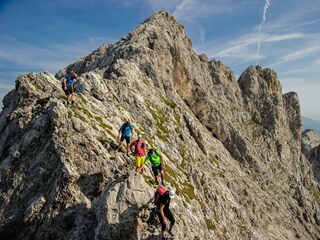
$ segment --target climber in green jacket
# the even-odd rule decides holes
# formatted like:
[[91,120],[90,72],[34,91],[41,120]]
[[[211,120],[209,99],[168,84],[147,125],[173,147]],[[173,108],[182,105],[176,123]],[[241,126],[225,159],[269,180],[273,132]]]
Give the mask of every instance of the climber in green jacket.
[[155,182],[158,186],[159,184],[158,179],[158,175],[160,172],[161,179],[161,183],[164,187],[164,171],[163,166],[164,168],[165,163],[161,155],[161,153],[159,150],[151,149],[149,150],[144,162],[141,167],[143,169],[145,166],[145,162],[146,164],[149,160],[151,163],[152,170],[155,180]]

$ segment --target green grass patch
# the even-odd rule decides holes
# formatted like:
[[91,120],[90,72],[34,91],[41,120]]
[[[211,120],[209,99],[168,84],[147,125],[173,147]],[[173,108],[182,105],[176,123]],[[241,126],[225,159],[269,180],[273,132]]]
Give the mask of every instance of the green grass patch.
[[95,119],[98,123],[103,129],[107,129],[112,130],[113,129],[112,126],[108,125],[104,123],[102,118],[98,116],[93,117],[95,118]]
[[72,116],[73,115],[71,110],[69,108],[68,111],[68,118],[71,118]]
[[193,185],[192,185],[188,182],[183,182],[182,185],[182,190],[181,188],[182,195],[183,195],[191,200],[192,200],[192,199],[197,201],[201,207],[202,208],[204,208],[204,204],[195,194]]
[[180,170],[184,171],[186,164],[185,163],[185,159],[183,159],[179,167]]
[[84,95],[78,95],[78,99],[80,99],[83,104],[86,105],[87,105],[87,100],[82,96]]
[[205,178],[203,177],[205,176],[201,176],[200,181],[200,182],[203,187],[207,182]]
[[183,196],[187,203],[191,204],[190,203],[191,200],[196,200],[202,208],[204,208],[204,204],[195,194],[193,185],[188,182],[182,182],[178,180],[178,177],[176,173],[167,165],[165,165],[165,170],[166,174],[165,175],[166,181],[170,182],[171,186],[175,188],[178,195],[179,195]]
[[215,226],[211,220],[212,219],[205,218],[205,223],[206,221],[207,228],[209,231],[214,230],[215,230]]
[[218,158],[217,160],[216,156],[210,154],[208,157],[208,158],[205,159],[205,160],[210,162],[218,166],[218,168],[220,164],[219,163]]
[[118,139],[117,135],[113,133],[113,132],[108,129],[105,129],[106,132],[111,136],[112,136],[113,139],[116,140],[117,143]]
[[145,139],[148,143],[148,146],[146,147],[151,148],[155,147],[155,146],[152,140],[149,136],[150,135],[145,134],[142,136],[144,140]]
[[223,236],[225,240],[229,240],[231,238],[228,236],[228,232],[226,228],[224,226],[223,232]]
[[96,138],[99,142],[103,144],[104,142],[104,138],[106,137],[102,136],[100,136]]
[[143,175],[144,178],[146,183],[149,185],[147,186],[153,187],[153,185],[154,179],[151,177],[147,175]]
[[[187,157],[188,159],[186,147],[184,146],[178,150],[181,157],[182,157],[182,161],[180,165],[178,167],[180,170],[186,174],[188,174],[185,171],[186,163],[187,159],[186,161]],[[190,162],[190,159],[189,160]]]
[[186,157],[186,148],[184,145],[183,147],[179,149],[179,153],[182,158],[185,159]]
[[159,138],[160,139],[164,142],[168,142],[168,135],[167,134],[163,134],[163,132],[159,132],[156,134]]
[[177,104],[173,102],[161,95],[161,98],[166,105],[173,109],[175,109],[177,106]]
[[316,186],[312,185],[310,188],[310,191],[313,196],[318,203],[320,204],[320,193]]
[[176,132],[179,133],[182,126],[181,122],[181,118],[179,114],[175,114],[174,119],[175,117],[176,125],[177,125],[175,129]]
[[63,102],[63,103],[67,101],[67,97],[66,96],[61,94],[57,94],[56,98]]
[[148,78],[149,77],[145,74],[142,78],[142,81],[145,83],[143,84],[149,85]]
[[90,118],[91,118],[95,117],[89,112],[91,111],[89,111],[85,108],[81,108],[79,107],[80,110]]
[[88,123],[87,119],[81,114],[80,113],[79,111],[75,111],[74,113],[75,117],[76,117],[83,121],[84,122]]
[[168,142],[168,137],[170,133],[169,129],[166,126],[168,125],[169,119],[167,116],[167,113],[161,109],[156,108],[151,101],[146,101],[146,104],[152,116],[156,123],[157,129],[157,134],[156,134],[162,141],[167,142]]

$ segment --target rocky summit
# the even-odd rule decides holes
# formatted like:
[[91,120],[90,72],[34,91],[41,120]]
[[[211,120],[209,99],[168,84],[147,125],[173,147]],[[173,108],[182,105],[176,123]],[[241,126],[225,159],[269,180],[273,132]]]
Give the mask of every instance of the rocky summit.
[[[319,137],[312,131],[302,134],[302,123],[298,95],[293,92],[284,94],[276,72],[256,66],[249,66],[237,80],[232,70],[219,61],[209,60],[205,54],[197,55],[183,27],[168,12],[158,12],[116,43],[102,46],[87,56],[61,70],[54,76],[47,72],[21,75],[17,77],[15,88],[5,96],[0,117],[0,240],[45,239],[146,240],[159,239],[160,225],[152,199],[156,188],[149,166],[143,175],[135,172],[134,156],[115,151],[119,126],[129,118],[135,127],[134,139],[139,132],[149,148],[153,147],[160,150],[165,161],[165,184],[176,189],[176,195],[170,205],[176,221],[173,231],[176,239],[204,240],[209,239],[251,239],[255,240],[320,239],[320,198]],[[80,75],[75,84],[76,92],[76,107],[67,107],[65,94],[61,88],[61,79],[72,70]]]

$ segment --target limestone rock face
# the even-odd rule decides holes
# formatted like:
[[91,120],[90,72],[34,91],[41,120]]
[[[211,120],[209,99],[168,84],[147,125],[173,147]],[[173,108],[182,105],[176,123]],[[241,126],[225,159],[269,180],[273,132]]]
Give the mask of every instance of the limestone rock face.
[[312,166],[313,172],[315,178],[318,182],[319,185],[320,181],[320,138],[316,131],[314,130],[305,130],[302,134],[302,151],[307,158],[310,162]]
[[[155,190],[152,173],[148,167],[143,175],[135,173],[134,158],[121,152],[114,152],[119,127],[129,117],[135,126],[135,135],[141,133],[148,146],[161,150],[165,163],[165,183],[176,189],[176,197],[170,205],[176,220],[174,231],[177,239],[320,239],[320,221],[319,163],[319,144],[313,134],[301,135],[301,115],[297,93],[282,94],[282,87],[274,70],[250,66],[237,81],[232,70],[218,61],[208,59],[204,53],[197,57],[183,27],[168,12],[159,12],[152,16],[130,33],[114,44],[104,45],[85,57],[61,70],[54,76],[49,73],[32,73],[19,76],[14,89],[3,99],[4,106],[0,116],[0,239],[158,239],[160,226],[152,201]],[[60,79],[72,69],[80,75],[76,83],[76,106],[71,109],[66,106],[66,98],[61,88]]]

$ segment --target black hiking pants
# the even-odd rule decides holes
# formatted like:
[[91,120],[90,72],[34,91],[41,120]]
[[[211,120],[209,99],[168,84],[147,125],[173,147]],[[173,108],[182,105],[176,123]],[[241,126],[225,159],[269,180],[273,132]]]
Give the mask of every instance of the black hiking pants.
[[[172,226],[174,225],[175,221],[174,217],[171,211],[170,210],[169,208],[168,210],[164,212],[165,217],[169,220]],[[166,230],[166,225],[165,225],[160,213],[160,212],[159,210],[158,215],[160,222],[161,226],[161,230],[164,231]]]

